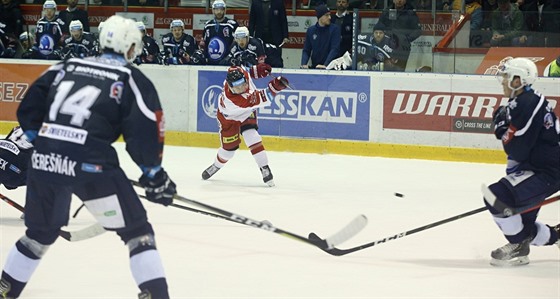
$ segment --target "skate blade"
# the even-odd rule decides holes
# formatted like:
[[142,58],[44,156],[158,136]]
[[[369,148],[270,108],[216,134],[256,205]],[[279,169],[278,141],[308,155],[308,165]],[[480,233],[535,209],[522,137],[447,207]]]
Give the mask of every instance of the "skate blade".
[[275,185],[274,181],[272,180],[270,180],[265,183],[270,187],[274,187]]
[[519,257],[508,260],[505,260],[491,259],[490,263],[492,266],[501,267],[512,267],[526,265],[530,263],[528,256],[522,256],[524,257]]

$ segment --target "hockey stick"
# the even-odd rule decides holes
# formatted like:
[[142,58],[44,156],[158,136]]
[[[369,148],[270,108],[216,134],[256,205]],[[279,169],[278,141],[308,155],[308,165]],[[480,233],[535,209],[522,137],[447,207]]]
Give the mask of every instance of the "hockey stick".
[[[66,240],[72,242],[80,241],[91,238],[104,233],[106,230],[98,223],[94,223],[96,224],[91,225],[80,230],[74,231],[69,231],[61,230],[59,235]],[[25,212],[25,208],[16,202],[11,199],[0,193],[0,199],[7,203],[18,210],[23,213]]]
[[[213,217],[261,229],[300,241],[319,248],[329,253],[328,250],[354,236],[362,230],[367,224],[367,218],[363,215],[359,215],[343,228],[329,238],[323,239],[318,238],[310,239],[273,226],[269,221],[259,221],[231,212],[215,207],[190,199],[184,197],[179,195],[175,195],[174,199],[186,203],[201,207],[210,211],[208,212],[176,204],[171,204],[171,206],[178,208]],[[137,187],[143,187],[137,182],[131,180],[132,184]],[[145,196],[141,195],[139,196],[145,198]]]
[[[486,206],[439,221],[397,234],[378,240],[361,245],[352,248],[344,249],[332,248],[325,250],[328,253],[337,256],[341,256],[371,247],[383,243],[402,238],[406,236],[426,230],[450,222],[487,210]],[[514,213],[516,214],[527,213],[543,206],[554,202],[560,200],[560,195],[549,198],[538,204],[524,209],[522,208],[515,211],[522,210],[519,212]],[[310,233],[309,239],[314,240],[320,239],[320,237],[314,233]]]

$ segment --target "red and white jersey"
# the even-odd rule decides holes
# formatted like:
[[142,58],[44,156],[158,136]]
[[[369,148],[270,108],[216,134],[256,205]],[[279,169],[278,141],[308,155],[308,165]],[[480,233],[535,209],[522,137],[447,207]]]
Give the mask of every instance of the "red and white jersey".
[[244,93],[236,94],[232,93],[228,84],[225,80],[224,83],[223,91],[220,96],[218,108],[219,112],[222,113],[225,118],[229,120],[244,121],[256,110],[260,107],[268,105],[274,96],[268,88],[258,90],[254,84],[247,71],[243,70],[245,78],[248,83],[248,88]]

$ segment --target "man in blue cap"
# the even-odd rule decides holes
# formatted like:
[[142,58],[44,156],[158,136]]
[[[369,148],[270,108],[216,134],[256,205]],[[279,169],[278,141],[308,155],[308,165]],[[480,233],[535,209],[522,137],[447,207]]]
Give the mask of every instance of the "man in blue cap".
[[[340,27],[335,24],[331,24],[331,17],[329,8],[323,4],[316,7],[316,15],[318,20],[316,24],[308,28],[304,44],[301,62],[301,68],[310,68],[325,69],[328,64],[334,59],[338,57],[341,39],[341,34]],[[308,65],[309,59],[311,59],[311,66]]]

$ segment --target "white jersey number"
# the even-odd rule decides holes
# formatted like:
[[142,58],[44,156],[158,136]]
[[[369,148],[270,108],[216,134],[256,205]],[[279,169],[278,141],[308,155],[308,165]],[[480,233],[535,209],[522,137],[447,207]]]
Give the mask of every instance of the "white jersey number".
[[91,113],[90,108],[95,102],[102,90],[94,86],[88,85],[81,88],[70,95],[68,95],[75,82],[73,81],[63,81],[58,86],[54,101],[50,108],[49,114],[49,118],[51,121],[55,121],[58,113],[64,114],[72,116],[70,123],[76,126],[82,126],[84,121],[90,117]]

